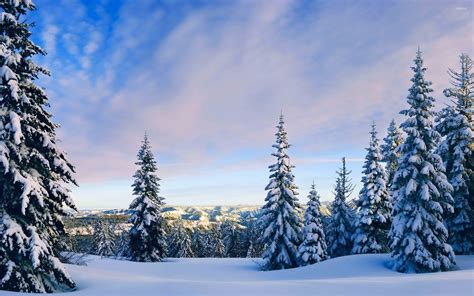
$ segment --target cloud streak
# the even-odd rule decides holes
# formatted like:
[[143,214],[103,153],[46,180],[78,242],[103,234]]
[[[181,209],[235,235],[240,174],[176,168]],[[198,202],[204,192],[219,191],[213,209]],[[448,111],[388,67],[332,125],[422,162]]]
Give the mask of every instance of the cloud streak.
[[[337,1],[248,1],[222,2],[199,6],[162,3],[158,6],[155,1],[140,0],[127,2],[105,1],[93,5],[88,2],[66,1],[60,10],[49,10],[48,0],[41,9],[50,13],[39,20],[43,44],[52,54],[43,61],[53,70],[53,77],[44,81],[53,101],[54,112],[63,127],[60,135],[73,161],[77,164],[80,182],[97,182],[127,178],[133,173],[135,154],[145,129],[150,134],[165,178],[177,179],[204,171],[214,174],[220,169],[270,162],[269,151],[273,138],[275,122],[281,109],[285,113],[295,158],[302,160],[303,169],[318,162],[306,159],[336,159],[344,155],[356,158],[363,156],[370,123],[375,119],[382,133],[392,117],[401,119],[397,112],[405,107],[412,60],[418,44],[425,52],[428,79],[433,80],[439,106],[444,102],[440,92],[447,84],[446,67],[456,67],[459,52],[472,53],[472,9],[460,10],[455,7],[473,7],[467,0],[454,3],[414,1],[389,2],[367,1],[363,5]],[[245,176],[241,175],[236,183],[245,181]]]

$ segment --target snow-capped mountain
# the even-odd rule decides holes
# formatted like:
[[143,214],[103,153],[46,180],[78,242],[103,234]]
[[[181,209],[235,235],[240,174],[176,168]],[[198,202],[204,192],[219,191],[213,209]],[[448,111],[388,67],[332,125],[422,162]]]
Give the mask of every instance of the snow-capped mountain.
[[[225,220],[229,220],[238,221],[242,219],[248,219],[256,216],[261,206],[255,205],[237,205],[233,206],[168,206],[163,208],[163,213],[165,217],[172,220],[180,218],[187,221],[206,222],[219,222]],[[128,209],[110,209],[106,210],[80,210],[79,213],[75,214],[76,217],[82,217],[102,215],[130,215],[132,211]],[[322,213],[326,215],[329,214],[328,206],[329,202],[322,202],[321,209]]]

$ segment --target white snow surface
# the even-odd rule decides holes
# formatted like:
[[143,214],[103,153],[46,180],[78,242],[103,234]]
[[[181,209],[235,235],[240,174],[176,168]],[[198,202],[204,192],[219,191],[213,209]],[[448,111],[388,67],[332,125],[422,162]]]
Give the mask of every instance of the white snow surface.
[[[78,286],[77,291],[60,294],[73,296],[88,295],[92,296],[105,295],[217,295],[248,295],[365,295],[474,295],[474,256],[457,256],[457,266],[455,271],[423,274],[404,274],[393,271],[386,266],[391,257],[387,254],[366,254],[339,257],[308,266],[294,269],[273,271],[260,271],[257,263],[261,259],[237,258],[201,258],[167,259],[163,262],[155,263],[143,263],[106,259],[95,256],[89,256],[87,266],[66,265],[68,270]],[[22,294],[10,292],[0,291],[0,295],[10,296]]]

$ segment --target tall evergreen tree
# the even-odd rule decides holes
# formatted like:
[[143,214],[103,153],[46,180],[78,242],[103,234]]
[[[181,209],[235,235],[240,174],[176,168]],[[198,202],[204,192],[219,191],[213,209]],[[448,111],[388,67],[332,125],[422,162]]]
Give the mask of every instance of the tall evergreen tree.
[[391,190],[394,201],[393,220],[389,235],[393,261],[392,265],[393,269],[402,272],[430,272],[450,269],[454,263],[454,253],[451,246],[447,244],[448,232],[443,223],[443,211],[453,211],[450,204],[453,200],[450,194],[452,187],[448,182],[444,172],[444,167],[440,156],[434,152],[440,136],[433,126],[433,113],[434,99],[429,94],[433,91],[430,87],[431,83],[424,78],[425,70],[421,53],[418,49],[413,67],[414,75],[411,80],[413,84],[409,91],[407,99],[410,108],[400,112],[408,117],[401,126],[407,135],[399,150],[401,155],[398,162],[398,168],[395,174]]
[[164,205],[164,198],[159,195],[159,179],[156,175],[157,168],[156,164],[147,135],[145,135],[142,145],[137,155],[138,159],[136,163],[139,167],[134,176],[135,180],[133,184],[133,193],[136,197],[130,205],[130,209],[134,211],[129,221],[134,225],[129,230],[131,260],[136,261],[152,262],[161,261],[166,252],[166,222],[162,216],[162,208]]
[[388,233],[391,223],[391,212],[392,208],[388,193],[386,186],[386,177],[384,169],[380,162],[382,159],[378,143],[377,134],[374,122],[370,134],[370,141],[365,161],[362,180],[363,186],[359,194],[359,197],[356,203],[358,210],[353,238],[353,244],[352,253],[356,254],[371,253],[380,253],[389,251],[387,239]]
[[58,259],[60,237],[65,233],[62,218],[65,214],[65,206],[76,209],[66,186],[69,182],[75,184],[73,167],[57,144],[56,130],[59,126],[51,121],[52,115],[45,109],[49,105],[47,96],[44,90],[35,84],[35,80],[42,74],[50,75],[46,69],[35,64],[33,58],[37,55],[45,55],[44,51],[30,40],[30,25],[26,16],[29,11],[35,9],[35,5],[30,0],[4,1],[0,2],[0,165],[0,289],[5,290],[28,292],[51,292],[68,290],[76,286]]
[[181,219],[177,219],[173,224],[169,240],[169,251],[168,253],[169,257],[182,258],[194,257],[194,254],[192,248],[191,235],[191,231],[185,227],[183,222]]
[[445,96],[453,98],[454,106],[449,106],[441,112],[437,129],[444,138],[438,149],[438,151],[444,162],[446,169],[446,173],[448,180],[453,187],[452,195],[454,200],[454,213],[448,214],[446,218],[449,234],[448,242],[450,243],[457,254],[470,254],[474,253],[474,160],[473,127],[472,118],[474,94],[474,73],[472,72],[473,62],[467,54],[460,55],[461,70],[459,73],[453,70],[449,70],[453,87],[445,90]]
[[115,255],[115,237],[114,232],[110,224],[100,217],[98,217],[94,226],[93,241],[94,248],[93,253],[102,257],[110,257]]
[[347,201],[354,189],[354,185],[351,183],[351,179],[349,177],[351,171],[347,169],[344,156],[342,159],[342,167],[337,172],[338,176],[336,181],[335,192],[335,198],[331,205],[331,214],[329,218],[329,223],[327,228],[326,237],[329,255],[333,258],[350,254],[352,247],[352,241],[351,237],[353,233],[353,226],[355,214],[353,209],[349,205]]
[[400,155],[397,151],[398,148],[402,143],[404,139],[402,131],[397,127],[395,120],[392,119],[389,126],[387,130],[387,136],[383,140],[384,143],[381,146],[382,159],[386,164],[385,169],[386,167],[387,179],[387,188],[390,188],[390,184],[392,183],[393,177],[397,169],[397,161]]
[[297,198],[297,187],[294,182],[294,176],[292,172],[293,166],[287,153],[287,150],[290,146],[287,139],[287,133],[285,129],[283,115],[281,115],[279,123],[277,126],[276,143],[272,146],[277,150],[272,155],[277,158],[277,162],[269,167],[270,171],[270,181],[266,188],[268,192],[261,214],[261,224],[263,231],[263,242],[266,246],[263,255],[263,268],[267,270],[282,269],[290,268],[298,266],[298,247],[302,240],[302,223],[299,217],[301,211],[301,207]]
[[313,264],[327,259],[327,248],[324,231],[322,220],[322,215],[320,211],[320,196],[316,190],[314,182],[313,183],[308,198],[307,208],[304,215],[304,239],[299,247],[300,265],[304,265]]

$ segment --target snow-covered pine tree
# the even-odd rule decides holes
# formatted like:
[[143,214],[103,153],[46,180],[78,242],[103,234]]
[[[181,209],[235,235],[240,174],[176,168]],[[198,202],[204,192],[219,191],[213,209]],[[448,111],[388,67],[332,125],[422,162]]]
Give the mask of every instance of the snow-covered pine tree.
[[393,118],[388,128],[386,137],[383,140],[384,143],[379,147],[381,147],[382,159],[386,164],[385,169],[386,167],[387,181],[387,188],[390,188],[390,185],[393,179],[394,174],[397,169],[397,161],[399,157],[399,153],[397,151],[398,147],[400,146],[404,139],[402,131],[398,128],[396,123]]
[[208,242],[208,236],[207,234],[208,230],[204,227],[201,225],[199,225],[193,229],[192,234],[192,248],[193,252],[196,257],[209,257],[208,250],[211,249],[207,246]]
[[263,232],[262,240],[265,245],[265,250],[263,254],[263,269],[269,270],[293,268],[298,266],[298,247],[302,240],[302,223],[299,217],[301,211],[301,207],[297,198],[297,187],[294,182],[294,176],[292,172],[293,166],[287,153],[287,150],[290,146],[287,139],[287,133],[285,128],[283,115],[281,115],[277,127],[276,142],[273,146],[277,151],[271,154],[278,159],[276,163],[270,166],[270,181],[266,188],[268,193],[261,211],[261,225]]
[[453,200],[450,194],[452,187],[449,183],[444,173],[444,168],[441,157],[434,152],[441,135],[433,127],[433,113],[434,99],[429,95],[433,91],[430,87],[431,82],[425,80],[424,75],[426,70],[423,66],[423,60],[419,49],[412,68],[414,75],[411,80],[413,84],[409,91],[407,99],[410,108],[400,112],[408,117],[401,126],[406,134],[406,138],[399,149],[400,155],[398,162],[398,168],[395,174],[391,190],[394,201],[393,220],[389,235],[393,259],[392,268],[400,272],[431,272],[451,269],[454,264],[455,259],[453,249],[447,242],[448,232],[443,223],[443,211],[453,211],[451,204]]
[[164,205],[164,201],[163,197],[159,196],[159,179],[156,174],[157,168],[156,164],[147,135],[145,134],[143,142],[137,156],[138,160],[135,164],[139,167],[134,176],[135,180],[133,184],[133,193],[136,197],[130,205],[130,209],[134,211],[129,221],[133,224],[129,231],[130,245],[130,256],[132,261],[151,262],[161,261],[166,253],[166,222],[162,215],[162,208]]
[[299,247],[300,265],[303,266],[320,262],[327,259],[327,248],[322,220],[321,221],[320,202],[320,198],[313,181],[308,197],[309,200],[307,206],[304,216],[304,239]]
[[212,225],[209,230],[208,233],[207,244],[208,248],[209,248],[207,253],[209,257],[218,257],[216,258],[224,257],[225,253],[225,246],[222,239],[221,229],[220,225]]
[[347,200],[354,189],[354,184],[353,186],[349,177],[351,171],[346,168],[345,156],[342,159],[342,167],[337,172],[338,176],[336,181],[335,192],[335,198],[330,207],[331,213],[326,233],[326,240],[328,248],[328,254],[333,258],[350,254],[352,247],[352,241],[351,237],[353,233],[353,227],[355,214],[353,209],[348,205]]
[[56,130],[58,125],[52,122],[51,115],[46,109],[49,105],[47,96],[43,89],[35,84],[35,80],[42,74],[50,74],[47,70],[35,64],[32,59],[38,54],[45,55],[44,51],[30,40],[30,26],[26,17],[29,11],[36,8],[31,0],[18,0],[14,1],[0,1],[0,180],[0,289],[5,290],[28,292],[47,292],[62,291],[74,288],[75,284],[57,258],[59,238],[65,233],[61,217],[65,215],[65,206],[75,209],[69,190],[64,186],[70,183],[76,184],[73,175],[74,169],[57,143]]
[[252,258],[256,257],[256,254],[255,249],[253,245],[253,243],[254,242],[250,241],[248,249],[247,248],[246,258]]
[[115,253],[118,258],[127,258],[130,256],[130,252],[129,245],[130,245],[128,232],[126,231],[122,228],[119,229],[120,233],[116,245],[116,249]]
[[93,253],[102,257],[110,257],[115,255],[115,235],[111,225],[106,221],[99,216],[96,221],[94,226],[93,241],[94,249]]
[[194,257],[194,254],[192,248],[191,236],[190,229],[186,228],[182,220],[179,219],[174,222],[169,239],[169,249],[168,256],[170,257],[181,258]]
[[261,241],[261,230],[257,222],[257,218],[252,218],[246,217],[246,219],[242,219],[242,223],[245,227],[245,245],[247,249],[246,258],[257,258],[262,256],[263,248]]
[[467,54],[460,55],[461,70],[459,73],[450,69],[449,73],[452,79],[451,83],[454,87],[444,90],[445,96],[453,98],[454,106],[449,106],[443,110],[440,114],[439,122],[436,128],[444,138],[438,148],[438,152],[442,158],[446,168],[446,175],[450,183],[453,187],[452,195],[454,200],[454,213],[447,215],[446,219],[449,235],[448,241],[453,248],[456,254],[474,254],[474,188],[471,187],[474,182],[473,124],[472,119],[474,92],[474,73],[472,72],[473,62]]
[[381,163],[382,159],[378,143],[376,128],[373,122],[370,134],[370,141],[365,160],[362,181],[363,186],[355,203],[358,210],[356,217],[355,230],[352,237],[353,241],[352,254],[379,253],[388,252],[388,233],[391,223],[391,214],[392,206],[386,186],[386,176],[385,171]]
[[225,247],[224,257],[243,257],[242,252],[243,254],[241,243],[241,237],[240,226],[236,222],[229,220],[225,220],[221,225],[222,241]]

